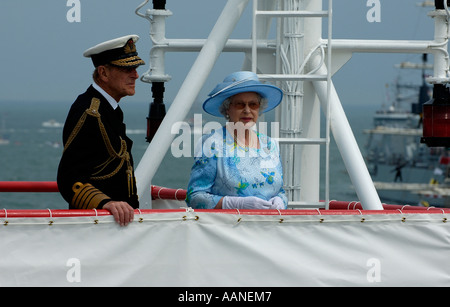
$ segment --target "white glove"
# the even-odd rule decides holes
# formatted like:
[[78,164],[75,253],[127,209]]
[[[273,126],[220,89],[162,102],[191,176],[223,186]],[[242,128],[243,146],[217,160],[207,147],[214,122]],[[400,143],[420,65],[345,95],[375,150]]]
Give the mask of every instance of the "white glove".
[[270,208],[271,209],[285,209],[285,205],[283,201],[280,197],[276,196],[272,198],[268,201],[272,204]]
[[268,201],[266,201],[260,198],[252,196],[246,197],[241,197],[225,196],[222,201],[222,209],[270,209],[272,205],[272,203]]

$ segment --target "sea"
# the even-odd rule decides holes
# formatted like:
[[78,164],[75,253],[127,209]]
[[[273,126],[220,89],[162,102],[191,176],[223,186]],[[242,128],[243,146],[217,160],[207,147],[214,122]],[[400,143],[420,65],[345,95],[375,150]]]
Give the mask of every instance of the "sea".
[[[66,118],[70,105],[66,103],[46,102],[33,102],[29,101],[17,102],[0,101],[0,137],[9,140],[9,143],[0,145],[0,181],[56,181],[57,170],[63,149],[62,142],[62,125]],[[150,103],[124,102],[122,106],[128,135],[134,142],[132,152],[136,167],[148,146],[146,139],[146,119]],[[0,192],[0,208],[11,209],[67,209],[68,205],[58,193],[20,192]],[[153,179],[152,184],[165,187],[186,189],[193,161],[193,157],[175,157],[169,149]],[[330,145],[330,174],[329,191],[331,200],[357,201],[358,199],[336,144],[332,138]],[[362,131],[372,127],[372,117],[378,106],[359,105],[343,106],[363,156],[367,137]],[[187,123],[192,118],[193,113],[186,118]]]

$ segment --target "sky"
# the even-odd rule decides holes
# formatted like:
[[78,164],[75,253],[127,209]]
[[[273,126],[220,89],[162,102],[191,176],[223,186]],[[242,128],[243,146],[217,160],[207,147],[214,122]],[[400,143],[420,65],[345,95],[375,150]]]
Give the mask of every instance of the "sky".
[[[139,54],[148,64],[137,69],[140,75],[148,69],[151,41],[149,35],[150,23],[133,12],[144,0],[80,0],[79,22],[68,22],[67,12],[72,9],[71,0],[0,0],[0,72],[0,106],[3,101],[21,102],[26,101],[46,102],[70,105],[91,83],[93,67],[90,59],[82,56],[84,50],[101,42],[128,34],[136,34],[140,36],[137,46]],[[422,0],[379,0],[380,22],[368,22],[366,14],[371,9],[366,0],[333,0],[333,37],[337,39],[353,39],[432,40],[434,29],[433,20],[426,15],[430,9],[415,5]],[[385,84],[394,80],[398,72],[394,65],[404,61],[421,61],[421,55],[391,54],[355,54],[352,59],[332,77],[343,105],[381,104],[386,96]],[[225,4],[226,0],[167,0],[166,8],[174,14],[167,19],[166,38],[207,38]],[[165,102],[170,105],[195,59],[198,53],[179,54],[166,54],[166,73],[172,76],[172,80],[166,84]],[[221,55],[197,99],[202,102],[210,90],[228,74],[241,69],[243,61],[243,53]],[[146,111],[151,100],[151,85],[138,80],[134,97],[125,98],[129,103],[142,104]],[[251,31],[251,0],[231,38],[249,38]],[[151,1],[143,10],[152,8]]]

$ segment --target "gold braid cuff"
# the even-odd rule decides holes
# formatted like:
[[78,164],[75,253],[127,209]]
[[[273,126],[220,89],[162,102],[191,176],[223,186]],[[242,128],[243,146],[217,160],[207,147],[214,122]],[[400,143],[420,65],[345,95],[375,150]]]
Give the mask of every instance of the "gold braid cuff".
[[89,183],[84,184],[80,182],[78,182],[73,185],[72,189],[75,193],[70,204],[74,207],[78,209],[93,209],[98,207],[103,200],[111,199],[109,197],[93,186]]

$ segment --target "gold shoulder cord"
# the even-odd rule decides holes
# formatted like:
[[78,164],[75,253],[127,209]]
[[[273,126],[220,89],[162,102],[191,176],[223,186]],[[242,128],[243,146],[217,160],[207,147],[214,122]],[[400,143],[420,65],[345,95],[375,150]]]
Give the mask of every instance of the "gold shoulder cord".
[[110,141],[105,128],[101,120],[98,116],[98,122],[101,133],[106,147],[110,157],[103,163],[95,168],[100,168],[94,175],[98,174],[104,169],[113,161],[116,159],[120,159],[121,160],[118,166],[114,171],[109,174],[101,176],[92,176],[91,179],[94,180],[102,180],[110,178],[116,174],[122,167],[124,162],[128,163],[127,164],[127,168],[128,194],[129,197],[133,192],[133,169],[131,165],[129,152],[128,154],[127,150],[127,146],[126,141],[119,137],[121,141],[121,147],[119,152],[115,151]]
[[70,135],[66,144],[63,151],[64,152],[68,147],[77,135],[84,124],[86,118],[88,114],[95,117],[100,118],[100,113],[99,115],[98,109],[100,104],[100,100],[97,98],[92,98],[90,108],[86,110],[80,118]]
[[[121,150],[117,153],[114,149],[110,141],[105,128],[101,120],[98,110],[101,101],[97,98],[92,98],[90,108],[86,110],[80,118],[77,124],[69,137],[64,149],[65,150],[70,144],[79,132],[84,123],[87,116],[88,115],[98,118],[97,119],[100,131],[109,155],[109,158],[103,163],[95,168],[100,169],[89,179],[96,180],[102,180],[110,178],[116,174],[122,167],[125,161],[127,165],[128,193],[130,197],[133,192],[134,181],[133,178],[133,169],[131,165],[129,152],[128,154],[127,149],[126,141],[121,138]],[[119,159],[121,160],[117,168],[109,174],[100,176],[94,176],[99,174],[103,170],[115,159]]]

